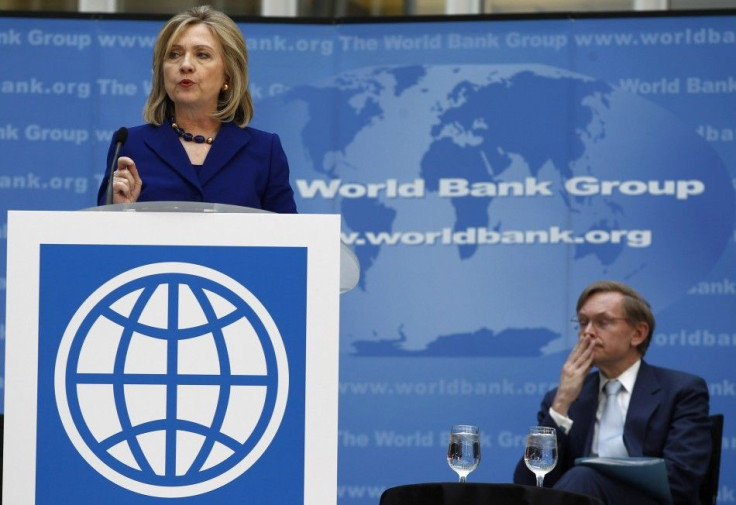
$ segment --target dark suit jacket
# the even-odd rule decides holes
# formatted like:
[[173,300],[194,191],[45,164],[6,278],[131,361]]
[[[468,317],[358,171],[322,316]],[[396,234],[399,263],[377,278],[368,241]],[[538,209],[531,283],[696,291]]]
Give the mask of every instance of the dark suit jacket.
[[[128,137],[120,152],[120,156],[128,156],[134,160],[143,183],[139,201],[195,201],[236,205],[262,209],[280,213],[296,213],[296,208],[292,189],[289,183],[289,169],[287,159],[277,135],[248,127],[243,129],[232,123],[224,123],[218,133],[202,166],[197,168],[191,164],[176,134],[167,122],[161,126],[143,125],[128,129]],[[108,173],[106,173],[98,193],[98,204],[103,205],[106,200]],[[111,165],[115,147],[111,144],[108,154],[106,171]]]
[[[675,505],[699,505],[698,491],[706,470],[711,452],[709,415],[709,394],[706,383],[702,378],[678,371],[652,366],[642,361],[631,397],[624,428],[624,442],[631,457],[661,457],[665,459],[670,486]],[[573,426],[567,435],[558,428],[558,466],[545,477],[545,486],[552,487],[562,474],[573,466],[576,458],[590,455],[599,391],[599,372],[595,371],[586,377],[580,396],[571,406],[568,415],[573,421]],[[553,390],[545,395],[538,416],[539,425],[557,427],[548,412],[557,390]],[[526,467],[522,459],[517,465],[514,477],[516,483],[534,485],[535,477]]]

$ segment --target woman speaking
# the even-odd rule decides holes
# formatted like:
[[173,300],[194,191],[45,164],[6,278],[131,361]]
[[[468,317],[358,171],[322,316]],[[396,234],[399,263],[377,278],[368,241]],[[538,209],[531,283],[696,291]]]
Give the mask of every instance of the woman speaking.
[[[154,49],[152,88],[143,113],[146,124],[128,129],[127,139],[120,148],[118,134],[109,148],[107,166],[116,168],[111,185],[107,171],[98,192],[98,204],[146,201],[194,201],[236,205],[283,213],[296,213],[296,207],[290,182],[288,162],[278,136],[247,126],[253,115],[253,104],[249,89],[247,48],[242,34],[232,18],[207,6],[193,8],[171,18],[160,32]],[[115,163],[114,158],[119,149],[120,156]],[[107,194],[112,187],[112,198]]]

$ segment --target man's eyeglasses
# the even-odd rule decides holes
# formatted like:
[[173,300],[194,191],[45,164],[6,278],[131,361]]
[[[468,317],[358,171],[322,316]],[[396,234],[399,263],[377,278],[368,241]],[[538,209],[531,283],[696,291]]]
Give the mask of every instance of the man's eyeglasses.
[[591,322],[594,328],[600,331],[604,331],[611,328],[619,320],[625,320],[628,318],[622,317],[616,317],[600,316],[592,319],[589,319],[585,317],[573,317],[571,321],[576,332],[579,332],[588,327]]

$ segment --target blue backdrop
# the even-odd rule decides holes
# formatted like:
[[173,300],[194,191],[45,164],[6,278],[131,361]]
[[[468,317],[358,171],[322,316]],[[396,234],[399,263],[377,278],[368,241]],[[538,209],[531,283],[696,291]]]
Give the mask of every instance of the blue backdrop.
[[[736,467],[734,463],[736,404],[736,274],[734,187],[736,178],[736,13],[701,15],[434,20],[320,24],[254,21],[239,22],[248,43],[256,113],[253,126],[279,133],[290,161],[299,210],[303,213],[341,213],[344,241],[353,247],[363,267],[359,286],[341,297],[340,373],[339,502],[345,505],[375,504],[383,488],[398,484],[456,479],[444,460],[450,424],[471,423],[481,426],[483,459],[470,481],[508,482],[543,394],[556,384],[561,366],[576,338],[570,322],[579,291],[592,280],[611,277],[631,284],[652,302],[658,322],[647,360],[653,364],[687,370],[705,377],[711,390],[711,411],[726,414],[719,504],[736,502]],[[93,205],[113,131],[138,124],[150,86],[152,47],[163,20],[0,17],[3,69],[0,78],[0,321],[4,321],[6,211],[22,209],[80,209]]]

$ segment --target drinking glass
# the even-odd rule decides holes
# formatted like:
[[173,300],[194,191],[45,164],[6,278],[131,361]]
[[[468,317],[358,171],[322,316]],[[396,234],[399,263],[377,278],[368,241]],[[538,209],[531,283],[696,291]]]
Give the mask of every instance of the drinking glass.
[[459,475],[459,482],[464,483],[468,474],[478,467],[480,460],[480,446],[479,429],[477,426],[465,425],[453,425],[451,429],[447,457],[448,465]]
[[524,460],[526,465],[536,476],[536,485],[542,488],[544,476],[556,466],[557,460],[557,452],[556,429],[548,427],[535,426],[530,428],[529,432],[526,439],[526,445],[524,455]]

